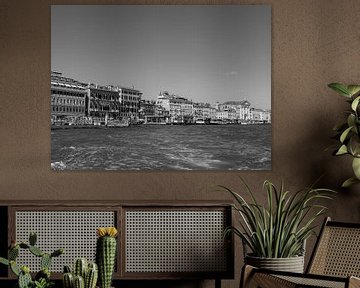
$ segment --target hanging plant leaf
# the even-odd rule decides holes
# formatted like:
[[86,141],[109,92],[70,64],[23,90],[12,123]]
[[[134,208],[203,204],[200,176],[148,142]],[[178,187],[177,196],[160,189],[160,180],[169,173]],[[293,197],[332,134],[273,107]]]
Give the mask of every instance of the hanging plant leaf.
[[360,180],[360,158],[354,157],[352,164],[352,166],[354,173],[356,177],[356,178]]
[[358,135],[354,135],[350,138],[349,142],[349,146],[351,154],[355,157],[360,157],[360,139]]
[[360,96],[356,97],[352,102],[351,107],[353,111],[357,111],[356,110],[359,104],[360,98]]
[[332,83],[327,86],[343,96],[350,98],[351,96],[350,92],[348,91],[347,86],[344,85],[340,83]]
[[343,155],[348,153],[348,149],[347,149],[346,145],[342,145],[337,151],[335,155]]
[[341,143],[345,143],[344,142],[346,139],[349,133],[352,129],[352,125],[351,127],[349,127],[341,134],[340,139]]
[[350,178],[343,182],[342,186],[343,188],[347,188],[353,185],[358,184],[360,183],[360,180],[355,177],[351,177],[353,178]]
[[355,126],[356,122],[356,117],[355,115],[351,113],[351,115],[350,113],[347,119],[347,124],[350,128],[350,126]]
[[347,88],[348,91],[351,96],[353,96],[359,93],[360,91],[360,85],[348,85]]

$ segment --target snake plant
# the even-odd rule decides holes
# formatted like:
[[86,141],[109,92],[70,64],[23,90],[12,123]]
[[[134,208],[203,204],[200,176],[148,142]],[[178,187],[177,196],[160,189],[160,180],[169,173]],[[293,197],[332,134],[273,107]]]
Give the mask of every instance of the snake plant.
[[247,184],[241,179],[244,185],[245,194],[252,200],[246,201],[245,197],[231,189],[224,186],[220,186],[221,189],[227,191],[234,197],[235,201],[233,207],[240,215],[239,227],[232,226],[226,229],[226,234],[232,232],[241,238],[244,244],[248,246],[252,253],[252,256],[258,257],[275,258],[285,258],[297,256],[302,254],[304,241],[312,235],[316,226],[316,221],[324,212],[326,207],[319,204],[319,200],[330,199],[334,191],[327,189],[304,188],[295,193],[285,190],[283,183],[279,189],[274,184],[267,180],[263,183],[266,191],[267,197],[266,205],[260,204]]

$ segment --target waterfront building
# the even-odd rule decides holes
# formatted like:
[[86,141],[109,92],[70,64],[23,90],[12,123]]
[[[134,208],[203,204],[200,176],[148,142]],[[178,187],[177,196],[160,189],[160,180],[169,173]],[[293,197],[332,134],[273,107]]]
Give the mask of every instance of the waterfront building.
[[129,119],[133,122],[137,122],[139,119],[140,102],[143,93],[138,90],[133,88],[129,88],[120,86],[116,86],[117,90],[118,88],[120,102],[121,102],[120,116],[124,119]]
[[216,110],[215,108],[210,106],[210,104],[206,103],[194,103],[193,105],[195,122],[202,120],[206,123],[210,123],[211,120],[215,120],[216,118]]
[[149,124],[168,124],[169,122],[169,112],[165,108],[160,105],[156,104],[156,102],[152,100],[141,100],[140,103],[139,117],[139,121],[140,123]]
[[110,85],[106,86],[103,86],[95,84],[89,84],[87,88],[86,115],[92,119],[92,124],[97,125],[107,125],[109,120],[111,121],[116,120],[120,120],[120,109],[121,107],[119,93],[119,89]]
[[192,123],[194,122],[194,107],[192,101],[180,96],[176,95],[171,95],[166,91],[160,92],[156,100],[156,104],[164,108],[169,114],[171,123],[183,124]]
[[144,119],[145,116],[154,116],[155,114],[155,108],[156,104],[155,101],[151,100],[141,100],[140,102],[139,117],[140,119]]
[[238,119],[236,111],[236,105],[232,103],[226,102],[218,106],[219,108],[217,115],[217,119],[227,123],[233,123],[237,122]]
[[251,108],[251,116],[252,114],[251,122],[254,123],[271,123],[271,114],[270,110],[267,110],[255,108]]
[[265,123],[271,123],[271,110],[269,109],[265,109],[264,111],[263,118]]
[[53,71],[51,73],[51,125],[67,125],[86,124],[87,119],[86,116],[86,85],[80,82],[69,77],[65,77],[62,73]]
[[248,122],[250,119],[250,107],[251,105],[249,101],[245,100],[242,100],[238,106],[237,104],[237,112],[239,120],[243,122]]
[[219,105],[219,109],[222,110],[235,110],[237,115],[233,118],[240,122],[246,122],[250,121],[250,102],[246,100],[242,100],[244,101],[228,101],[224,103]]

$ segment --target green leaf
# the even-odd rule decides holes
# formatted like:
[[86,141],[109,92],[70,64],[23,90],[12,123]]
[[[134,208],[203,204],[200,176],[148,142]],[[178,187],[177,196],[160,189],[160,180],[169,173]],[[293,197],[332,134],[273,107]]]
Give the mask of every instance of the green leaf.
[[352,113],[350,114],[349,115],[347,119],[347,123],[349,127],[354,126],[355,126],[356,122],[356,116]]
[[351,153],[354,157],[360,157],[360,140],[359,136],[355,134],[356,135],[351,136],[348,145],[349,145],[349,149]]
[[354,127],[349,127],[341,134],[340,139],[341,143],[345,143],[344,142],[346,139],[349,133],[352,129]]
[[20,268],[17,266],[15,261],[10,261],[10,267],[12,271],[15,275],[19,276],[20,272],[21,272]]
[[356,177],[356,178],[360,180],[360,158],[354,157],[352,164],[352,166],[354,173]]
[[[259,257],[289,257],[299,255],[304,241],[313,234],[314,225],[312,223],[324,212],[324,207],[316,204],[318,200],[325,199],[330,199],[329,195],[332,190],[307,188],[300,190],[295,193],[291,193],[285,190],[282,184],[278,190],[270,181],[265,181],[264,186],[267,196],[267,202],[265,206],[258,203],[253,194],[247,185],[245,185],[247,193],[251,195],[252,202],[248,202],[239,194],[225,187],[222,188],[233,195],[237,203],[232,207],[240,214],[242,221],[239,222],[240,228],[233,227],[226,229],[227,233],[231,231],[242,239],[244,244],[249,247],[254,254]],[[309,211],[314,212],[310,218],[308,214]]]
[[9,265],[9,260],[5,258],[1,257],[0,258],[0,263],[5,265]]
[[347,88],[348,91],[351,96],[353,96],[360,92],[360,85],[348,85]]
[[353,111],[356,111],[359,104],[360,98],[360,96],[356,97],[352,102],[351,107]]
[[355,177],[351,177],[353,178],[350,178],[343,182],[342,187],[347,188],[353,185],[358,184],[360,183],[360,180]]
[[348,153],[348,149],[347,149],[346,145],[342,145],[338,150],[336,153],[336,155],[343,155]]
[[332,89],[339,94],[346,97],[350,98],[351,96],[350,92],[348,90],[347,86],[340,83],[332,83],[327,86]]

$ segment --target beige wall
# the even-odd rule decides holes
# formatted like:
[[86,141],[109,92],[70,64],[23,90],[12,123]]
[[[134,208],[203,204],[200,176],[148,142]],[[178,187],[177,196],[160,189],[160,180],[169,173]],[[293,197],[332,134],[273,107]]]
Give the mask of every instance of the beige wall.
[[[349,159],[332,157],[326,147],[332,144],[332,128],[341,118],[346,107],[343,99],[329,90],[326,84],[336,81],[350,83],[360,83],[360,20],[360,2],[355,0],[211,1],[177,1],[181,3],[226,3],[230,4],[253,3],[264,3],[272,5],[272,57],[273,167],[270,172],[95,172],[54,172],[50,170],[50,99],[49,95],[50,77],[50,4],[90,3],[95,5],[101,1],[28,1],[0,0],[0,196],[1,200],[49,199],[86,200],[92,199],[143,200],[211,200],[230,198],[208,187],[212,184],[224,184],[234,188],[240,185],[236,175],[242,175],[255,190],[260,198],[265,199],[261,187],[264,178],[279,183],[283,178],[289,189],[297,189],[309,184],[325,172],[321,185],[339,190],[338,198],[328,212],[334,219],[360,222],[360,186],[345,191],[338,187],[351,171]],[[135,1],[130,3],[173,3],[169,1]],[[236,281],[226,281],[226,287],[237,287],[238,273]],[[113,0],[101,3],[117,4],[130,2]],[[239,259],[236,264],[239,271],[241,263]]]

